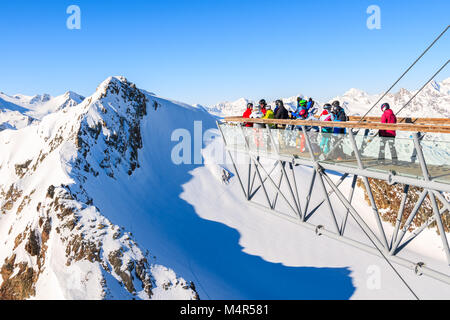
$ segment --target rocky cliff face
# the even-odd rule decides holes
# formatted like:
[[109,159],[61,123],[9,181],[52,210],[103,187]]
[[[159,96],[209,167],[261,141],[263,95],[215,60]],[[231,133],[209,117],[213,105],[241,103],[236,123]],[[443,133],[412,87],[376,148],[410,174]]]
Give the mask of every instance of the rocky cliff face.
[[0,299],[25,299],[35,297],[46,297],[49,291],[53,291],[56,297],[72,299],[154,298],[157,290],[158,297],[192,299],[198,299],[193,283],[178,277],[167,267],[157,264],[149,251],[140,247],[129,232],[109,221],[95,205],[95,201],[85,190],[84,183],[95,183],[95,179],[101,175],[115,183],[120,172],[130,175],[139,167],[139,151],[142,147],[141,121],[147,115],[148,99],[136,86],[122,77],[111,77],[104,81],[93,95],[85,99],[82,103],[58,110],[45,117],[37,124],[14,131],[10,130],[0,133],[0,238],[3,242],[0,251]]

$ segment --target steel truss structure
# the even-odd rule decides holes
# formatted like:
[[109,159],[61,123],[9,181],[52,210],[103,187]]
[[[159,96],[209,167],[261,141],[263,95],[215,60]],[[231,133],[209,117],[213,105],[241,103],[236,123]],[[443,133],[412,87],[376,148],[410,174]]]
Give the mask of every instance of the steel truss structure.
[[[313,231],[320,236],[326,236],[385,259],[390,262],[403,266],[411,270],[417,275],[426,275],[450,285],[450,275],[433,269],[426,263],[426,257],[420,257],[421,261],[412,261],[399,256],[399,252],[416,240],[419,234],[436,221],[447,264],[450,265],[450,250],[443,224],[442,215],[450,210],[450,203],[446,199],[442,192],[450,192],[450,185],[435,181],[430,178],[420,142],[420,133],[413,133],[415,153],[423,174],[424,179],[401,176],[391,172],[380,172],[369,170],[365,167],[357,146],[353,129],[349,130],[349,136],[357,162],[357,168],[322,161],[314,154],[308,126],[301,126],[305,140],[306,148],[310,155],[309,159],[281,154],[277,148],[268,154],[250,149],[249,138],[245,134],[242,126],[232,126],[240,131],[245,142],[244,148],[236,148],[231,144],[227,144],[227,138],[222,127],[230,124],[217,122],[217,124],[244,196],[249,203],[263,210]],[[368,178],[378,179],[391,184],[399,183],[404,184],[400,207],[392,235],[388,235],[384,229],[374,196]],[[368,196],[376,223],[376,228],[370,227],[366,217],[359,214],[352,204],[357,178],[362,180]],[[408,230],[428,195],[432,205],[433,215],[413,232],[408,234]],[[294,166],[303,166],[311,168],[312,176],[307,186],[301,188],[308,191],[305,195],[300,195]],[[413,208],[402,227],[401,222],[405,214],[405,207],[410,186],[424,188]],[[351,218],[369,240],[365,243],[346,234],[346,227]],[[248,172],[240,172],[233,157],[238,153],[243,154],[247,160]],[[334,194],[347,212],[342,218],[336,215],[332,201],[331,194]],[[324,199],[312,208],[311,198],[315,184],[320,190]],[[351,179],[350,192],[346,197],[339,188],[345,179]],[[310,222],[311,215],[320,215],[328,221],[327,226]],[[276,132],[267,124],[264,129],[272,142],[271,145],[275,146]],[[261,163],[261,157],[275,161],[274,166],[268,171]],[[288,213],[283,211],[278,204],[281,197],[287,205]],[[330,172],[339,173],[341,178],[336,182],[330,178]],[[258,193],[264,200],[264,205],[253,200]],[[280,187],[283,179],[286,187],[284,191]],[[439,209],[437,199],[442,203],[443,207]],[[300,196],[305,206],[301,207]],[[325,210],[317,210],[323,206]]]

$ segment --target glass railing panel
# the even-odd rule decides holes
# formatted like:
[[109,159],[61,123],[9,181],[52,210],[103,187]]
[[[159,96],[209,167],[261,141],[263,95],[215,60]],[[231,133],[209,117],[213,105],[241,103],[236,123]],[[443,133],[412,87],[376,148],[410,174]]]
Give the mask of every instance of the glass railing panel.
[[293,156],[304,159],[311,159],[311,157],[303,132],[294,127],[289,126],[285,129],[271,129],[272,136],[274,140],[280,155],[291,157]]
[[401,138],[373,136],[366,136],[358,135],[356,138],[358,149],[362,159],[363,164],[366,169],[377,171],[394,172],[395,174],[417,178],[423,178],[423,176],[414,145],[414,142],[412,138]]
[[420,143],[427,167],[431,179],[437,181],[450,184],[450,141],[439,141],[425,140],[426,136]]
[[[227,147],[245,151],[248,147],[250,151],[260,154],[279,155],[311,160],[311,153],[308,147],[307,139],[309,140],[314,158],[321,162],[357,168],[359,167],[356,155],[353,148],[351,137],[348,133],[337,133],[337,128],[325,128],[309,127],[305,136],[300,127],[275,128],[243,127],[237,125],[219,124],[227,143]],[[423,179],[423,175],[413,138],[406,135],[397,138],[381,137],[375,133],[371,135],[364,135],[364,131],[360,130],[354,137],[355,141],[364,169],[380,172],[392,172],[398,175]],[[423,139],[420,143],[429,174],[432,180],[450,184],[450,141],[443,141],[427,140]]]
[[241,128],[237,125],[223,124],[219,124],[220,129],[222,132],[224,136],[227,147],[231,149],[244,150],[246,149],[245,141],[242,132]]
[[247,141],[248,145],[250,151],[255,152],[259,154],[272,154],[272,153],[276,154],[276,150],[273,145],[271,140],[269,131],[264,127],[259,127],[253,126],[255,127],[242,127],[242,130]]
[[316,159],[322,162],[347,166],[354,167],[358,166],[356,158],[349,135],[344,132],[340,133],[336,127],[336,130],[330,128],[322,128],[319,133],[309,132],[308,134],[313,137],[311,139],[314,143],[314,138],[316,135],[318,139],[317,143],[320,148],[312,148],[318,150],[318,154],[315,153]]

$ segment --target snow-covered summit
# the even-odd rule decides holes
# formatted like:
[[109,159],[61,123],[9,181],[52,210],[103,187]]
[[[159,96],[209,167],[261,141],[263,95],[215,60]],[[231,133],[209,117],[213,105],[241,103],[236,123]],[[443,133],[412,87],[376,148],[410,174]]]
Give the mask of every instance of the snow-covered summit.
[[[407,107],[400,112],[399,116],[408,117],[408,116],[417,117],[450,117],[450,77],[439,83],[433,80],[415,97]],[[338,100],[342,103],[346,103],[350,114],[353,115],[363,115],[383,94],[369,94],[363,90],[355,89],[351,89],[341,96],[336,97],[329,101]],[[397,92],[387,94],[380,103],[380,105],[385,102],[389,103],[391,107],[394,111],[400,110],[417,92],[417,90],[411,91],[401,87]],[[377,116],[381,115],[381,107],[375,107],[369,115],[373,116]]]
[[[150,246],[141,247],[127,229],[117,223],[121,221],[106,205],[119,197],[109,198],[112,186],[131,187],[130,180],[135,171],[148,164],[142,161],[155,150],[147,144],[144,152],[144,139],[152,136],[159,128],[147,125],[152,104],[156,99],[162,108],[178,108],[170,102],[145,94],[123,77],[110,77],[100,84],[96,91],[86,100],[71,91],[59,97],[28,100],[1,95],[8,101],[22,100],[19,106],[31,112],[46,114],[32,125],[18,130],[3,130],[0,134],[0,237],[3,241],[0,251],[0,267],[2,275],[0,282],[0,298],[7,299],[45,298],[60,299],[111,299],[115,298],[168,299],[196,299],[197,295],[193,284],[176,275],[173,270],[155,261],[155,253]],[[114,204],[132,206],[125,201]],[[210,118],[209,113],[203,112],[205,117]],[[40,105],[34,110],[31,105]],[[189,112],[194,112],[179,106]]]
[[10,96],[0,92],[0,131],[4,129],[20,129],[30,124],[40,120],[47,115],[65,108],[74,106],[80,103],[84,100],[84,97],[72,91],[69,91],[64,94],[59,96],[53,97],[47,94],[31,96],[29,96],[18,94]]

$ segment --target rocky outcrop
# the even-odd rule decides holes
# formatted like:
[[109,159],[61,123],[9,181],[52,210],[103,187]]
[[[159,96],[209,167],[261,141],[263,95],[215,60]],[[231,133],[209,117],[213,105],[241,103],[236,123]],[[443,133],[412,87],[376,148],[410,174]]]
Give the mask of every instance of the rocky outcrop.
[[[383,220],[395,225],[402,198],[402,193],[404,189],[404,185],[400,184],[390,185],[386,182],[381,180],[369,178],[369,181],[376,204],[379,210],[380,215]],[[412,231],[427,222],[429,218],[433,216],[433,211],[431,201],[427,195],[413,221],[408,231]],[[410,186],[404,212],[402,217],[401,226],[402,228],[411,213],[423,189],[418,187]],[[447,212],[442,215],[443,224],[446,232],[450,232],[450,214]],[[366,202],[370,205],[370,201],[365,188],[364,184],[361,179],[358,179],[357,186],[363,188]],[[437,229],[436,221],[428,227]],[[437,198],[438,208],[441,209],[443,205]]]

